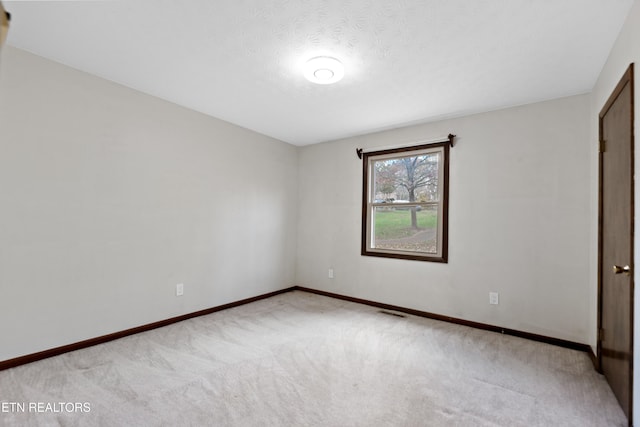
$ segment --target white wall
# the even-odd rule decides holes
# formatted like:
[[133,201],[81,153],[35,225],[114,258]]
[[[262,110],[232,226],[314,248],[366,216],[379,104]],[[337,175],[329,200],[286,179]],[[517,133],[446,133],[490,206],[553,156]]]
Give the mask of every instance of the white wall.
[[[583,343],[588,342],[593,332],[589,320],[590,139],[588,134],[590,106],[588,94],[440,122],[415,126],[306,147],[300,150],[299,173],[300,206],[298,224],[298,258],[296,280],[299,285],[356,297]],[[450,133],[457,134],[456,145],[451,151],[449,264],[365,257],[360,255],[361,189],[362,162],[355,155],[356,147],[373,148],[433,138]],[[488,305],[489,290],[500,292],[500,306]],[[327,279],[328,267],[335,269],[335,279]]]
[[[5,45],[0,66],[0,312],[0,361],[280,289],[294,285],[297,195],[297,152],[295,147],[71,69]],[[185,296],[175,297],[175,284],[185,283]]]
[[[634,63],[635,96],[635,174],[637,178],[640,168],[640,95],[640,3],[636,1],[629,14],[622,30],[592,92],[592,110],[590,126],[591,145],[592,195],[592,224],[591,229],[597,231],[597,196],[598,162],[597,144],[598,134],[598,117],[599,113],[630,63]],[[634,279],[636,285],[634,319],[634,343],[640,343],[640,293],[637,289],[640,279],[640,232],[636,224],[634,252],[634,262],[635,266]],[[597,233],[591,236],[592,245],[595,249],[591,251],[593,255],[591,261],[591,290],[592,324],[597,326]],[[636,368],[634,372],[634,400],[633,409],[635,424],[639,426],[638,420],[640,416],[640,369]],[[640,185],[636,177],[635,192],[635,223],[640,225]],[[640,366],[640,351],[637,344],[634,353],[634,363],[636,367]],[[595,335],[592,343],[595,347]]]

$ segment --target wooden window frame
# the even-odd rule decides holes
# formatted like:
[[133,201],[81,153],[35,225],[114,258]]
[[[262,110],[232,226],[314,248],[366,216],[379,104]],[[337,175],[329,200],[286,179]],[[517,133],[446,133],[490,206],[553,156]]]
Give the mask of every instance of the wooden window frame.
[[[449,164],[451,141],[446,142],[433,143],[362,153],[363,165],[362,222],[361,245],[361,255],[379,257],[422,261],[444,263],[448,263],[448,223],[449,201]],[[439,207],[437,243],[438,249],[437,254],[372,248],[371,243],[371,222],[373,209],[381,205],[373,201],[372,186],[373,173],[370,169],[370,165],[375,159],[403,157],[419,152],[424,152],[424,150],[442,152],[442,161],[439,179],[439,185],[440,196]],[[407,207],[418,206],[432,203],[415,202],[402,205]]]

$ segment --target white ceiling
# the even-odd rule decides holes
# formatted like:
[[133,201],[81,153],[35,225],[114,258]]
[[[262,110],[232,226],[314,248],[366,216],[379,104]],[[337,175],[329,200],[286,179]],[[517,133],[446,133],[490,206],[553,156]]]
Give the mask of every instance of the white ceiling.
[[[411,124],[436,120],[587,92],[591,90],[634,0],[118,0],[114,1],[4,1],[6,9],[13,14],[8,44],[124,85],[296,145],[306,145]],[[303,78],[301,64],[311,57],[330,54],[345,63],[345,78],[334,85],[314,85]]]

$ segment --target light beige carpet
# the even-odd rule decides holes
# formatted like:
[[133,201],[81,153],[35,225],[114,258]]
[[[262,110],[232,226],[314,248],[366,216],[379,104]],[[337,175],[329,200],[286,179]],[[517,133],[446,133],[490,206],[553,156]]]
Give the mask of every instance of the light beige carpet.
[[596,373],[585,353],[498,334],[411,316],[402,318],[380,313],[378,309],[297,291],[97,346],[0,372],[0,402],[6,411],[0,412],[0,426],[432,426],[625,426],[625,418],[603,377]]

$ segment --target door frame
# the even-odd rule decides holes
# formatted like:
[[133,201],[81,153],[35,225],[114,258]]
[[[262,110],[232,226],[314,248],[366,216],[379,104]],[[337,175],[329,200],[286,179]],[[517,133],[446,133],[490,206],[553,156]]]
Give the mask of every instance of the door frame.
[[634,64],[631,63],[609,97],[599,114],[599,131],[598,178],[598,265],[597,278],[598,290],[597,313],[597,343],[596,368],[598,372],[602,373],[602,338],[603,282],[603,275],[604,271],[602,246],[603,240],[603,153],[603,144],[603,119],[626,85],[630,83],[631,100],[630,123],[630,151],[631,155],[630,182],[630,208],[631,232],[629,237],[630,241],[630,264],[632,268],[632,273],[630,277],[630,338],[631,352],[630,357],[629,410],[629,426],[633,421],[633,377],[634,367],[633,363],[634,343],[633,337],[634,333],[634,289],[635,285],[634,244],[635,227],[634,206],[634,175],[635,171],[634,148]]

